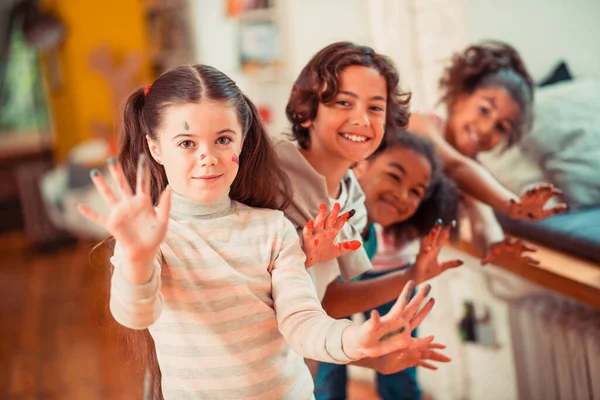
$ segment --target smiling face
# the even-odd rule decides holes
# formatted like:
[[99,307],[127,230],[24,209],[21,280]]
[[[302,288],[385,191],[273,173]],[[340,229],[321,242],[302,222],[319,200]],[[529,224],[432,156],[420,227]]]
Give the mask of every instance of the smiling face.
[[371,68],[360,66],[349,66],[342,71],[339,78],[339,90],[333,101],[328,104],[319,104],[315,120],[306,122],[303,126],[309,128],[311,140],[311,149],[334,159],[352,162],[362,161],[374,152],[382,141],[386,119],[387,87],[386,82],[379,72]]
[[201,203],[210,203],[220,198],[230,187],[238,172],[238,159],[242,146],[242,128],[238,120],[235,108],[222,103],[203,101],[199,103],[189,103],[170,106],[165,112],[162,123],[158,131],[157,140],[147,139],[152,156],[160,164],[164,166],[169,184],[174,191],[191,200]]
[[366,197],[366,204],[369,216],[372,221],[386,227],[405,221],[415,214],[421,203],[430,185],[432,170],[431,164],[426,157],[410,149],[399,147],[395,147],[386,150],[376,157],[362,162],[354,169]]
[[450,109],[447,128],[447,139],[459,152],[472,158],[476,157],[479,152],[491,150],[499,144],[516,128],[516,124],[519,119],[521,111],[518,104],[505,89],[499,86],[492,86],[475,90],[472,94],[462,96],[456,99]]

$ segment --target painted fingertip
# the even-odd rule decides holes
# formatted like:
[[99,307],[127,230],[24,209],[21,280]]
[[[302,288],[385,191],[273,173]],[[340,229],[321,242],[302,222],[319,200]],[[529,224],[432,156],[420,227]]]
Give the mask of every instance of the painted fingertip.
[[451,225],[452,228],[456,228],[457,224],[457,221],[456,220],[452,220]]
[[93,177],[98,177],[99,175],[99,170],[95,168],[90,171],[90,176]]
[[352,218],[356,213],[355,209],[351,209],[348,213],[348,219]]
[[442,225],[443,224],[443,220],[440,218],[439,217],[436,221],[437,226],[438,225]]
[[458,266],[460,266],[464,265],[464,261],[462,260],[458,260],[457,263]]
[[326,209],[326,205],[325,203],[321,203],[319,207],[320,210],[324,210]]
[[527,217],[531,219],[535,219],[535,217],[533,213],[529,212],[527,213]]
[[355,250],[359,249],[361,246],[361,242],[359,241],[351,241],[349,242],[344,242],[342,246],[346,249]]
[[427,296],[428,296],[431,290],[431,285],[427,284],[426,284],[423,289],[424,293],[425,298]]
[[117,157],[116,157],[113,156],[108,158],[107,163],[110,165],[116,165],[117,163]]

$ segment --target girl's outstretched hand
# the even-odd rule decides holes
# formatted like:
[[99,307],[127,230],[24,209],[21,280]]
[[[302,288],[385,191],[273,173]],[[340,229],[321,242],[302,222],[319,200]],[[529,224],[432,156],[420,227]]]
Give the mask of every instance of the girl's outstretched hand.
[[336,242],[336,237],[339,231],[354,213],[354,209],[349,211],[338,217],[340,206],[337,202],[328,216],[326,214],[327,209],[326,205],[322,202],[315,220],[309,220],[303,230],[303,247],[306,257],[305,267],[308,268],[320,262],[327,261],[338,257],[348,252],[353,251],[361,247],[361,242],[356,240],[339,243]]
[[[122,270],[123,274],[134,283],[145,283],[150,277],[146,271],[134,271],[140,268],[148,268],[154,259],[159,247],[165,236],[167,227],[170,208],[170,189],[165,190],[161,195],[157,211],[153,206],[150,194],[149,170],[145,156],[141,154],[138,161],[137,180],[135,195],[128,183],[120,165],[115,158],[109,159],[109,171],[117,187],[117,195],[110,189],[100,171],[94,169],[91,173],[91,178],[96,188],[109,208],[108,214],[104,215],[94,211],[84,204],[79,206],[80,213],[89,220],[100,225],[110,233],[124,250],[131,271]],[[136,282],[138,277],[144,282]]]
[[508,237],[506,237],[505,240],[492,244],[487,251],[487,252],[481,263],[484,265],[500,260],[506,260],[515,264],[525,264],[531,266],[536,266],[540,264],[540,261],[536,258],[532,256],[527,252],[536,252],[537,248],[520,239]]
[[442,344],[432,342],[422,347],[412,347],[406,350],[402,350],[379,357],[375,361],[374,369],[378,372],[385,375],[396,373],[405,369],[418,366],[433,370],[437,370],[437,366],[431,363],[431,361],[447,363],[452,359],[435,350],[442,350],[447,347]]
[[447,270],[453,268],[463,265],[463,261],[459,260],[452,260],[441,263],[438,260],[439,254],[443,246],[448,243],[450,235],[451,226],[443,227],[443,221],[438,220],[427,236],[422,239],[419,252],[412,270],[415,281],[419,284],[435,277]]
[[433,341],[433,336],[425,338],[412,338],[411,333],[426,317],[434,305],[434,298],[430,299],[420,311],[417,311],[432,287],[428,284],[424,285],[411,300],[410,298],[415,286],[414,281],[409,281],[391,309],[385,316],[381,317],[376,310],[372,310],[370,319],[358,326],[354,325],[347,327],[342,334],[343,350],[350,358],[359,359],[367,357],[374,358],[394,352],[411,348],[422,348]]
[[568,209],[567,204],[561,203],[549,208],[544,208],[546,204],[552,197],[562,195],[562,191],[549,184],[541,184],[526,191],[519,200],[512,199],[510,203],[508,216],[513,219],[532,221],[537,221],[542,220],[550,216],[564,212]]

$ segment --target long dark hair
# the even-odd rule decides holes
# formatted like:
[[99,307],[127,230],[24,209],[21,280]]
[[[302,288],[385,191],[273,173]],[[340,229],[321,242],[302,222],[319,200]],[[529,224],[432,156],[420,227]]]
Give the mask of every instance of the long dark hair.
[[286,108],[287,119],[292,123],[292,136],[298,143],[301,148],[308,149],[310,145],[309,129],[302,126],[305,121],[315,120],[319,103],[327,104],[333,101],[338,92],[340,73],[349,66],[362,66],[376,69],[385,80],[387,88],[387,97],[386,128],[395,129],[404,129],[407,125],[410,114],[409,110],[410,94],[402,92],[399,87],[399,75],[392,61],[387,57],[377,53],[371,47],[358,45],[348,42],[337,42],[326,47],[317,53],[303,69],[294,84]]
[[440,81],[440,88],[442,92],[441,101],[449,108],[460,95],[473,93],[476,89],[495,86],[503,87],[519,105],[521,112],[520,120],[517,127],[509,133],[506,146],[510,147],[519,141],[531,126],[533,117],[532,111],[534,92],[534,83],[521,57],[514,47],[502,42],[489,40],[467,47],[464,51],[454,54],[449,65],[445,70]]
[[403,148],[411,150],[427,159],[431,166],[431,175],[429,187],[415,213],[408,219],[385,228],[385,233],[392,235],[397,243],[404,243],[408,241],[423,237],[431,230],[438,218],[443,220],[446,226],[458,218],[459,194],[455,183],[444,176],[442,162],[436,153],[435,147],[430,140],[405,131],[398,131],[386,130],[386,139],[366,161],[372,161],[385,152],[395,148]]
[[[156,204],[160,195],[168,183],[164,168],[153,159],[147,144],[146,135],[155,140],[164,115],[172,105],[207,101],[215,101],[235,108],[244,133],[242,150],[239,159],[239,170],[230,190],[230,197],[249,206],[274,209],[285,209],[291,200],[291,192],[289,180],[279,165],[269,137],[261,121],[256,107],[240,90],[230,78],[215,68],[203,65],[181,66],[164,73],[150,86],[138,89],[131,94],[125,103],[123,117],[123,126],[118,157],[129,184],[135,189],[137,161],[140,154],[145,154],[150,166],[152,202]],[[149,374],[150,394],[152,399],[162,399],[161,375],[153,339],[147,329],[139,331],[127,329],[123,329],[125,342],[130,350],[141,375]]]

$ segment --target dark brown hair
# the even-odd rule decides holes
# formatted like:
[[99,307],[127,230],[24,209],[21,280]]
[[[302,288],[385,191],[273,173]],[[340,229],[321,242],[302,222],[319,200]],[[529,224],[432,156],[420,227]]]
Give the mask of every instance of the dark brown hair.
[[471,94],[476,90],[481,88],[497,86],[504,88],[519,105],[521,112],[517,127],[508,134],[507,147],[517,143],[530,128],[532,121],[532,110],[534,91],[534,83],[526,68],[524,63],[518,52],[511,45],[501,42],[492,40],[469,46],[463,51],[454,55],[451,60],[450,64],[445,70],[440,81],[440,87],[443,93],[440,101],[445,103],[449,110],[458,97],[465,94]]
[[395,148],[402,148],[411,150],[427,159],[431,167],[431,173],[430,184],[415,213],[408,219],[385,228],[385,234],[390,233],[398,244],[424,237],[431,230],[438,219],[442,219],[446,226],[458,218],[459,196],[455,183],[444,176],[442,171],[443,167],[441,159],[437,155],[434,145],[430,140],[405,131],[399,131],[386,130],[386,141],[366,160],[369,162],[386,152]]
[[[153,159],[147,144],[146,135],[155,140],[164,115],[172,105],[198,102],[207,100],[219,102],[227,106],[235,107],[240,124],[243,130],[243,143],[239,161],[239,170],[230,190],[230,198],[252,207],[279,209],[285,209],[291,200],[291,192],[289,180],[279,165],[269,137],[260,119],[257,109],[229,77],[212,67],[204,65],[181,66],[164,73],[153,83],[149,89],[139,88],[130,95],[125,104],[123,118],[123,130],[120,143],[119,159],[130,186],[135,187],[137,160],[141,153],[145,154],[149,162],[151,174],[151,195],[154,205],[168,183],[164,168]],[[138,366],[150,374],[150,394],[152,399],[162,399],[161,376],[153,341],[147,329],[140,331],[126,329],[125,340]]]
[[410,115],[408,107],[410,100],[410,94],[401,92],[399,88],[399,75],[390,59],[377,53],[371,48],[367,46],[361,46],[348,42],[337,42],[326,47],[316,54],[303,69],[293,86],[286,108],[287,119],[292,123],[292,136],[303,149],[308,149],[310,145],[309,129],[302,126],[304,122],[314,120],[316,117],[319,103],[327,104],[333,101],[338,92],[340,73],[349,66],[362,66],[376,69],[386,81],[387,95],[386,129],[402,129],[406,127]]

